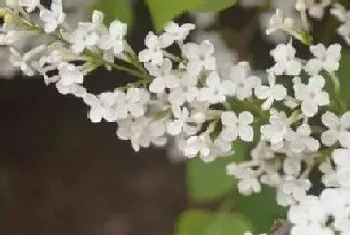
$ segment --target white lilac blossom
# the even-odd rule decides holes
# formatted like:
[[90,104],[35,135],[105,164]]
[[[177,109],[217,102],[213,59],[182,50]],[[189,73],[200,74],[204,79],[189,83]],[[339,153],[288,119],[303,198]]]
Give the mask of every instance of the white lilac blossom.
[[182,52],[185,57],[189,60],[189,64],[193,64],[191,65],[200,68],[198,69],[215,70],[216,68],[216,60],[214,56],[213,58],[214,49],[213,45],[207,40],[205,40],[199,45],[198,45],[194,43],[189,43],[185,44],[182,48]]
[[348,45],[350,45],[350,11],[347,11],[345,7],[342,5],[338,3],[335,3],[332,7],[331,11],[329,12],[333,15],[339,20],[341,24],[337,30],[338,34],[343,37],[343,38]]
[[114,54],[118,54],[122,52],[124,49],[124,43],[123,38],[126,34],[127,30],[127,25],[117,20],[111,23],[109,27],[109,31],[108,34],[102,35],[99,41],[98,42],[98,46],[105,51],[112,50]]
[[190,32],[190,31],[195,29],[195,25],[194,24],[186,23],[181,25],[181,27],[179,24],[172,22],[170,22],[164,26],[165,35],[166,35],[170,38],[171,42],[171,44],[175,41],[179,43],[181,43],[186,39]]
[[293,86],[295,94],[295,98],[301,102],[301,110],[306,117],[312,117],[316,115],[319,109],[319,106],[324,106],[330,104],[330,99],[328,93],[322,89],[325,87],[325,79],[320,75],[315,75],[309,79],[308,85],[302,83],[298,81],[294,82],[294,86]]
[[339,68],[339,63],[341,55],[341,45],[339,44],[335,44],[331,45],[326,49],[324,45],[320,44],[316,44],[318,45],[314,45],[310,46],[310,49],[311,53],[316,57],[314,58],[309,60],[306,65],[306,71],[311,75],[315,75],[319,74],[320,71],[324,69],[328,72],[333,72],[338,70]]
[[197,100],[201,102],[205,102],[205,101],[213,104],[225,102],[227,96],[234,96],[235,92],[236,86],[234,82],[229,80],[221,80],[217,72],[211,72],[207,78],[206,79],[206,86],[200,89],[198,92]]
[[26,7],[27,12],[32,12],[35,8],[39,6],[40,2],[40,0],[19,0],[18,4],[23,7]]
[[249,75],[250,69],[249,64],[245,62],[240,62],[231,69],[229,78],[235,85],[235,94],[237,99],[239,100],[243,100],[249,98],[253,95],[253,89],[257,87],[261,84],[261,81],[259,77]]
[[46,33],[51,33],[56,30],[59,25],[60,24],[64,22],[65,18],[65,13],[63,13],[62,5],[62,1],[60,0],[53,0],[51,5],[51,9],[41,8],[40,13],[40,19],[43,21],[44,25],[44,29]]
[[273,105],[274,101],[281,101],[285,98],[287,94],[287,90],[284,86],[280,84],[276,84],[276,77],[270,74],[268,78],[269,86],[257,86],[255,89],[255,95],[260,99],[265,101],[262,105],[262,109],[264,110],[268,110]]
[[322,133],[321,139],[324,145],[329,146],[335,145],[338,141],[342,147],[346,148],[350,148],[350,134],[349,130],[350,126],[350,113],[349,111],[345,113],[340,117],[331,112],[328,111],[322,115],[322,123],[329,129]]
[[162,50],[172,44],[171,38],[167,35],[168,36],[158,36],[153,33],[154,32],[149,32],[145,39],[145,44],[148,48],[143,50],[139,53],[138,59],[142,62],[150,62],[157,66],[162,65],[164,56],[164,51]]
[[[84,49],[90,47],[97,45],[98,42],[104,44],[104,43],[101,42],[102,40],[99,42],[100,38],[99,32],[100,32],[103,23],[103,19],[104,17],[103,13],[98,11],[94,11],[92,17],[92,22],[84,23],[80,23],[79,22],[78,27],[72,34],[71,33],[70,40],[72,44],[71,48],[75,53],[79,53],[83,52]],[[110,42],[110,43],[114,43],[113,38]],[[116,42],[119,38],[115,38]],[[123,36],[122,34],[121,37]]]
[[[208,40],[196,43],[186,41],[188,34],[196,27],[192,24],[179,25],[173,22],[166,24],[163,34],[148,33],[145,40],[146,48],[137,54],[126,41],[127,25],[117,20],[106,26],[101,12],[93,11],[92,22],[81,22],[71,29],[67,24],[61,3],[57,0],[47,9],[34,0],[22,0],[16,4],[8,4],[1,14],[5,15],[5,25],[0,34],[0,42],[7,45],[11,54],[10,61],[26,75],[31,76],[40,74],[48,85],[53,83],[61,94],[72,95],[83,100],[89,108],[88,117],[94,123],[105,121],[118,124],[116,135],[123,140],[128,140],[135,151],[152,146],[161,147],[165,146],[170,135],[176,137],[179,149],[186,159],[198,157],[209,163],[220,157],[228,157],[236,155],[234,147],[237,140],[254,146],[250,154],[241,161],[233,160],[226,168],[226,173],[238,179],[237,190],[244,195],[259,193],[265,185],[276,189],[276,203],[289,208],[288,217],[293,226],[291,234],[349,235],[350,230],[350,112],[342,101],[339,92],[339,79],[336,75],[340,67],[341,47],[338,43],[328,46],[321,44],[311,45],[309,24],[306,13],[317,18],[322,16],[328,1],[288,1],[301,15],[302,28],[298,28],[290,17],[281,10],[277,10],[271,21],[270,33],[281,30],[289,35],[291,40],[286,44],[279,44],[270,53],[275,63],[263,76],[268,78],[268,85],[263,79],[251,75],[249,62],[239,62],[228,69],[221,70],[220,63],[215,56],[213,44]],[[135,77],[135,81],[99,94],[92,94],[84,86],[85,76],[99,67],[120,70]],[[16,39],[23,31],[23,23],[37,38],[44,36],[51,39],[23,53],[16,46]],[[314,182],[308,175],[316,168],[323,174],[320,178],[325,188],[319,195],[309,195]],[[334,5],[332,12],[344,24],[341,33],[348,36],[348,13],[338,5]],[[296,38],[310,48],[312,57],[300,59],[291,39]],[[170,46],[177,47],[180,55],[175,55],[166,49]],[[36,14],[35,8],[39,8],[39,17],[30,17]],[[27,19],[21,20],[23,11]]]
[[162,93],[164,92],[166,88],[174,89],[180,86],[180,80],[176,74],[172,70],[172,61],[168,59],[164,59],[164,60],[163,64],[159,67],[149,62],[144,64],[146,65],[145,66],[151,75],[155,77],[149,87],[149,90],[154,93]]
[[286,44],[280,44],[276,46],[276,48],[271,51],[270,54],[274,59],[276,63],[273,67],[269,69],[269,72],[275,75],[291,75],[295,76],[300,74],[302,66],[301,62],[296,58],[295,57],[296,51],[292,45],[291,41],[290,43]]
[[173,106],[172,108],[173,114],[175,119],[167,124],[167,132],[172,135],[175,136],[179,135],[182,131],[183,132],[189,135],[194,134],[198,131],[197,130],[196,126],[192,126],[188,123],[190,120],[190,114],[187,108],[183,106],[182,111],[179,106]]
[[244,141],[249,142],[253,141],[254,131],[253,133],[253,128],[251,125],[253,122],[254,117],[253,116],[250,112],[245,111],[236,116],[237,115],[233,112],[223,112],[221,116],[221,121],[223,125],[223,129],[220,135],[221,138],[226,141],[232,141],[236,140],[238,136]]
[[331,5],[332,0],[307,0],[309,1],[300,0],[306,2],[306,5],[309,15],[314,18],[318,20],[320,20],[322,19],[324,15],[325,9],[326,8]]
[[286,115],[283,111],[279,112],[275,110],[272,110],[271,113],[270,119],[269,121],[270,123],[261,127],[261,135],[262,135],[261,139],[264,140],[269,141],[273,150],[278,150],[284,147],[284,141],[287,135],[290,130],[290,124]]
[[238,189],[241,194],[246,196],[250,195],[254,193],[257,193],[261,191],[261,185],[258,179],[258,175],[256,171],[255,171],[250,168],[246,168],[235,164],[236,163],[232,163],[227,166],[226,170],[228,175],[232,175],[239,180],[238,185]]

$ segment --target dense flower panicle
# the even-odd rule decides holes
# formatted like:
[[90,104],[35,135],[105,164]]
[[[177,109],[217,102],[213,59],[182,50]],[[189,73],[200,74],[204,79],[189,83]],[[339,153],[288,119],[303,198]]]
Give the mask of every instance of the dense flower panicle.
[[[235,161],[227,165],[226,173],[238,179],[238,191],[244,195],[259,193],[264,186],[274,187],[276,191],[276,200],[279,205],[290,207],[288,217],[293,226],[291,234],[349,235],[350,229],[350,114],[339,100],[339,80],[336,73],[340,66],[341,44],[334,44],[327,47],[322,44],[312,45],[305,35],[309,29],[306,13],[315,18],[321,18],[330,1],[301,0],[282,2],[293,6],[292,10],[301,13],[302,27],[295,25],[295,21],[279,8],[271,19],[268,33],[273,34],[280,30],[308,45],[312,56],[307,60],[299,58],[292,40],[285,44],[279,44],[269,53],[275,62],[266,72],[267,81],[251,74],[249,62],[239,62],[228,69],[221,70],[216,58],[213,44],[208,39],[197,44],[186,40],[190,32],[196,28],[194,24],[167,23],[162,34],[148,33],[145,39],[145,48],[137,54],[126,42],[127,25],[117,20],[106,26],[103,22],[104,14],[94,10],[91,22],[80,22],[74,30],[67,28],[61,1],[54,0],[48,10],[36,0],[19,0],[14,4],[8,4],[5,10],[5,24],[0,34],[0,43],[10,47],[10,61],[26,75],[31,76],[38,74],[42,75],[46,84],[54,83],[61,94],[70,94],[82,99],[89,108],[88,117],[94,123],[104,121],[117,123],[116,135],[123,140],[128,140],[135,151],[152,146],[164,147],[169,137],[175,137],[180,150],[186,158],[198,157],[209,163],[217,158],[234,156],[233,143],[238,140],[256,145],[242,162]],[[102,65],[109,69],[119,69],[136,77],[138,81],[98,94],[92,94],[84,86],[85,76]],[[24,53],[18,52],[14,42],[26,30],[37,36],[44,34],[51,39],[50,44],[38,46]],[[338,31],[349,42],[349,14],[340,4],[334,4],[331,11],[342,23]],[[319,196],[308,195],[313,183],[309,178],[309,173],[317,168],[322,174],[322,182],[325,188]],[[27,16],[25,21],[21,20],[23,9],[34,14],[37,7],[40,18]],[[261,5],[263,1],[241,0],[241,5]],[[166,50],[177,45],[180,56],[174,55]]]

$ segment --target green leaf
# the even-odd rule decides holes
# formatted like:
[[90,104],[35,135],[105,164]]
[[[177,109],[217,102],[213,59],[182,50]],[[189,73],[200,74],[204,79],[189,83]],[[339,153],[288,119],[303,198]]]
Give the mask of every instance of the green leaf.
[[170,21],[174,20],[178,16],[188,11],[214,12],[219,11],[235,4],[237,0],[176,0],[171,1],[169,0],[146,0],[150,10],[154,26],[157,32],[161,31],[165,24]]
[[202,0],[202,4],[197,8],[194,10],[197,12],[214,12],[223,10],[236,4],[236,0]]
[[342,53],[342,57],[340,63],[340,67],[338,72],[338,76],[340,81],[341,86],[340,91],[341,89],[341,98],[349,103],[350,101],[350,97],[348,91],[350,88],[350,51],[345,51],[345,49]]
[[[105,23],[108,24],[115,20],[118,20],[128,25],[128,29],[132,29],[133,19],[133,13],[131,4],[129,0],[97,0],[97,1],[92,7],[90,11],[92,13],[93,10],[98,10],[102,11],[105,15]],[[91,14],[89,14],[89,17],[91,17]]]
[[213,219],[212,215],[207,212],[203,210],[199,210],[194,209],[186,211],[182,213],[180,217],[176,229],[175,227],[176,233],[176,234],[183,235],[202,235],[207,226],[213,221]]
[[243,160],[249,149],[249,145],[246,144],[241,141],[236,141],[233,146],[235,153],[233,156],[229,157],[218,158],[214,161],[209,163],[205,163],[199,158],[192,159],[187,161],[187,180],[188,194],[190,199],[196,201],[211,201],[216,199],[234,190],[236,186],[236,182],[234,178],[226,174],[226,165],[233,161],[239,161]]
[[220,212],[216,214],[212,214],[203,210],[198,210],[193,209],[185,212],[180,216],[176,229],[176,234],[181,235],[241,235],[245,232],[253,229],[253,225],[245,216],[241,214],[233,213]]
[[276,219],[281,219],[285,218],[286,213],[286,209],[277,205],[276,202],[276,194],[275,189],[264,187],[261,193],[250,196],[237,195],[234,200],[235,200],[235,212],[242,213],[245,217],[250,219],[254,226],[256,232],[265,232],[269,230],[273,224]]
[[216,219],[210,224],[203,234],[204,235],[240,235],[244,234],[244,232],[253,230],[253,226],[251,222],[246,218],[243,215],[235,213],[231,214],[227,213],[220,213],[216,215]]
[[161,31],[163,27],[167,22],[171,21],[177,16],[187,11],[194,9],[201,4],[202,0],[145,0],[148,4],[152,18],[154,26],[156,31]]

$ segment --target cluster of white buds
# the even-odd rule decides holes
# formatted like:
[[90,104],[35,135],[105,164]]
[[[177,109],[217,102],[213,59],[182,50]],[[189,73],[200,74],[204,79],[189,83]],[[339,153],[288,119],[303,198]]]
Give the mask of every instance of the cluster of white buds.
[[[92,22],[82,22],[72,31],[66,27],[65,17],[60,0],[54,0],[48,10],[36,0],[21,0],[0,10],[5,22],[3,29],[12,55],[10,61],[27,75],[41,74],[47,84],[54,83],[60,93],[73,95],[83,100],[89,107],[89,117],[92,122],[114,122],[118,124],[117,135],[120,139],[129,140],[136,151],[151,146],[164,146],[169,136],[177,136],[179,148],[187,158],[199,157],[206,162],[234,154],[233,143],[238,140],[257,144],[245,162],[233,162],[227,166],[227,173],[238,178],[238,191],[244,195],[260,192],[263,184],[277,189],[277,204],[290,207],[289,219],[294,225],[292,235],[312,234],[337,235],[349,235],[350,228],[350,113],[339,98],[339,81],[336,75],[341,55],[341,46],[336,43],[326,48],[323,44],[312,45],[304,17],[304,31],[297,30],[277,11],[271,22],[270,33],[277,30],[283,30],[309,46],[312,57],[308,60],[299,58],[291,40],[285,44],[279,44],[270,52],[276,64],[266,70],[268,83],[264,84],[259,77],[251,75],[249,63],[245,62],[238,63],[232,67],[229,74],[221,74],[217,67],[213,44],[206,40],[198,44],[185,41],[190,32],[196,25],[168,23],[160,36],[150,31],[145,39],[146,48],[138,53],[134,52],[125,39],[127,25],[117,20],[106,26],[103,22],[103,12],[93,11]],[[83,85],[85,75],[101,66],[123,71],[138,78],[136,82],[99,94],[91,94]],[[48,44],[39,46],[22,55],[11,44],[17,33],[29,31],[38,36],[44,36],[50,39]],[[309,196],[308,192],[313,185],[308,176],[315,168],[324,174],[322,180],[326,188],[320,196]],[[166,50],[171,46],[177,46],[181,54],[175,55]],[[305,5],[304,9],[298,4],[302,17],[310,5]],[[39,18],[34,17],[35,9],[39,9]],[[326,90],[326,83],[335,90]]]

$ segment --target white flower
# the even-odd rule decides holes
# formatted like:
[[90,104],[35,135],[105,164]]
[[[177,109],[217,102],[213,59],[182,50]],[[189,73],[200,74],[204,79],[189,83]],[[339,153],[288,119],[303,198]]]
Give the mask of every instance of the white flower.
[[286,89],[283,85],[277,84],[276,83],[276,77],[272,75],[269,75],[268,78],[269,83],[269,87],[267,86],[257,86],[255,89],[255,95],[260,99],[265,100],[265,101],[262,105],[262,109],[266,110],[270,109],[274,101],[281,101],[285,98],[287,94],[287,90]]
[[330,45],[327,50],[323,44],[318,44],[316,45],[310,46],[310,50],[312,53],[316,58],[314,58],[308,61],[306,67],[306,71],[311,75],[316,75],[323,69],[329,72],[337,71],[339,68],[339,61],[341,57],[341,46],[340,44],[336,44]]
[[158,66],[162,65],[163,61],[164,53],[163,49],[169,46],[170,44],[168,37],[160,36],[156,36],[153,32],[149,32],[145,39],[145,44],[147,48],[141,51],[138,56],[140,62],[150,62]]
[[277,192],[277,203],[282,206],[285,206],[292,205],[299,201],[303,200],[306,196],[306,192],[310,189],[311,185],[311,182],[307,179],[296,179],[292,177],[288,176],[282,182],[278,187]]
[[221,80],[217,72],[211,72],[207,78],[206,79],[206,87],[200,89],[197,98],[197,100],[201,102],[206,101],[212,103],[212,104],[219,103],[226,101],[226,96],[233,96],[235,92],[236,85],[232,82],[234,81],[226,80]]
[[84,100],[91,108],[89,115],[92,122],[100,122],[102,118],[109,122],[114,122],[119,120],[128,118],[130,112],[131,117],[140,117],[144,114],[146,110],[145,106],[149,99],[149,94],[144,89],[136,88],[129,88],[126,94],[120,91],[112,92],[105,92],[101,94],[97,97],[93,95],[88,95],[84,97]]
[[286,175],[294,176],[298,176],[300,174],[301,170],[301,159],[296,157],[286,157],[283,162],[283,170]]
[[269,141],[271,144],[271,148],[274,150],[278,150],[284,147],[284,139],[285,141],[287,135],[290,130],[289,123],[286,115],[283,111],[279,112],[272,110],[269,122],[271,122],[269,124],[262,126],[261,126],[260,130],[262,135],[261,139]]
[[310,234],[331,235],[335,235],[330,229],[325,226],[328,218],[327,212],[323,204],[318,197],[314,196],[308,196],[302,199],[300,203],[296,205],[292,205],[288,213],[288,218],[290,222],[294,224],[291,231],[291,235],[305,235]]
[[16,43],[14,42],[18,42],[18,40],[24,36],[24,33],[16,30],[12,30],[6,29],[6,24],[4,24],[2,28],[1,30],[0,28],[0,45],[3,46],[12,46]]
[[257,77],[248,75],[250,70],[249,65],[248,63],[244,62],[240,62],[230,70],[230,80],[235,84],[236,88],[235,94],[238,100],[243,100],[252,96],[254,88],[259,86],[261,83],[260,79]]
[[203,68],[207,70],[215,70],[216,68],[216,60],[214,56],[213,55],[214,51],[214,47],[208,40],[204,40],[200,45],[198,45],[194,43],[189,43],[185,44],[182,48],[182,52],[183,54],[189,61],[190,66],[198,67],[201,69]]
[[167,141],[166,137],[165,136],[166,128],[165,124],[163,120],[157,120],[150,123],[148,129],[149,132],[151,137],[151,142],[156,146],[161,147],[165,145]]
[[340,26],[337,30],[338,34],[343,37],[347,44],[349,45],[350,43],[350,11],[347,11],[344,6],[338,3],[335,3],[330,11],[330,13],[336,17],[342,24]]
[[186,157],[191,158],[196,157],[199,153],[200,157],[205,158],[209,156],[210,154],[210,150],[208,142],[209,137],[205,134],[201,134],[203,135],[195,136],[191,136],[186,142],[185,148],[184,149],[184,153]]
[[[195,29],[195,25],[194,24],[186,23],[179,26],[179,24],[172,22],[170,22],[166,24],[164,28],[165,34],[169,36],[173,42],[174,41],[176,41],[181,42],[186,39],[189,34],[190,31]],[[174,42],[170,43],[172,44]]]
[[189,112],[187,108],[183,106],[182,110],[179,106],[173,106],[172,109],[175,120],[168,122],[167,127],[167,132],[172,135],[174,136],[179,135],[182,131],[189,135],[194,134],[198,131],[197,130],[196,126],[192,126],[187,123],[189,120]]
[[226,171],[228,175],[232,175],[237,179],[239,180],[238,185],[238,189],[239,193],[246,196],[250,195],[254,193],[259,193],[261,190],[261,185],[257,178],[257,176],[258,176],[256,172],[250,168],[238,165],[234,162],[226,166]]
[[318,197],[314,196],[308,196],[302,199],[298,205],[293,205],[290,209],[288,213],[288,219],[293,223],[299,225],[301,224],[318,223],[322,224],[327,222],[327,212]]
[[310,16],[314,18],[319,20],[323,18],[324,13],[324,9],[330,5],[331,4],[331,0],[309,0],[308,5],[308,12]]
[[292,31],[293,24],[291,23],[293,22],[291,18],[285,18],[285,17],[282,10],[278,8],[277,8],[274,14],[270,17],[269,22],[268,28],[266,30],[266,34],[269,35],[278,30],[288,31],[288,32]]
[[159,67],[158,67],[151,63],[145,63],[145,67],[147,68],[151,75],[155,77],[152,81],[149,87],[149,90],[154,93],[163,93],[167,87],[168,88],[173,89],[180,86],[180,79],[176,76],[172,70],[172,64],[171,60],[165,58],[163,64]]
[[337,149],[333,151],[332,156],[333,160],[337,167],[336,172],[336,174],[339,184],[344,187],[350,187],[350,150],[348,149]]
[[332,168],[334,168],[330,161],[328,159],[325,163],[324,161],[320,166],[319,164],[319,169],[323,174],[322,179],[322,183],[327,187],[338,187],[340,186],[339,181],[337,176],[337,172]]
[[66,63],[61,63],[58,68],[59,72],[60,81],[58,82],[60,83],[64,86],[69,86],[73,84],[82,84],[84,79],[84,73],[77,68],[74,64]]
[[234,112],[227,111],[222,113],[221,117],[221,121],[223,126],[223,129],[220,135],[221,138],[226,141],[232,141],[236,140],[238,136],[244,141],[249,142],[253,141],[254,133],[253,128],[254,127],[250,126],[253,122],[254,118],[252,114],[250,112],[246,111],[243,112],[238,115],[238,119]]
[[276,48],[271,51],[270,54],[274,59],[276,63],[273,67],[269,69],[269,72],[273,73],[275,75],[293,75],[295,76],[300,74],[302,66],[301,67],[301,62],[295,58],[295,54],[296,52],[291,43],[291,42],[287,44],[278,44]]
[[304,151],[312,152],[316,152],[319,149],[320,145],[318,141],[309,135],[311,135],[311,130],[310,126],[306,124],[302,124],[297,128],[296,132],[292,131],[288,132],[286,138],[290,143],[290,144],[289,148],[295,153],[301,153]]
[[320,75],[315,75],[309,79],[308,85],[304,84],[300,82],[295,82],[294,85],[295,98],[301,101],[301,109],[304,115],[308,117],[312,117],[317,114],[318,110],[319,110],[319,106],[324,106],[329,104],[330,102],[328,93],[322,90],[325,85],[325,79]]
[[214,160],[218,157],[224,157],[229,155],[233,153],[235,151],[232,151],[232,143],[230,142],[225,141],[220,138],[217,138],[213,141],[209,141],[210,154],[206,157],[202,157],[202,160],[206,162],[210,162]]
[[61,0],[53,0],[51,6],[51,10],[50,10],[43,8],[40,11],[40,18],[44,23],[44,29],[46,33],[51,33],[54,31],[55,31],[59,24],[63,23],[65,19],[65,15],[62,10],[62,4]]
[[92,17],[92,22],[83,22],[85,23],[79,22],[77,30],[73,31],[70,37],[70,40],[72,44],[71,46],[72,50],[76,53],[81,53],[87,47],[95,46],[97,43],[100,37],[98,33],[98,31],[103,23],[103,17],[104,17],[103,13],[98,11],[94,11]]
[[105,111],[103,106],[102,106],[100,101],[99,98],[92,94],[87,94],[83,99],[85,103],[91,107],[88,116],[92,123],[97,123],[101,122],[102,119]]
[[86,88],[80,85],[75,83],[68,86],[61,85],[63,84],[59,82],[56,83],[56,87],[58,91],[58,92],[64,95],[71,94],[79,98],[84,98],[87,93]]
[[24,74],[28,76],[33,76],[35,73],[33,69],[31,67],[28,62],[28,59],[23,56],[17,51],[12,47],[10,49],[10,57],[9,59],[11,63],[14,67],[19,67]]
[[124,48],[124,43],[123,39],[126,34],[127,30],[127,25],[117,20],[111,23],[109,27],[109,33],[105,35],[101,36],[101,37],[98,42],[98,46],[103,50],[107,51],[112,49],[114,53],[115,54],[119,54],[123,52]]
[[88,95],[84,97],[84,101],[91,107],[90,111],[89,116],[92,122],[100,122],[102,118],[109,122],[114,122],[127,117],[127,108],[125,104],[125,93],[121,92],[105,92],[96,97],[93,95]]
[[146,111],[146,105],[148,102],[150,98],[149,94],[145,89],[141,88],[129,88],[126,93],[122,92],[117,92],[118,97],[117,98],[116,105],[116,109],[117,115],[120,119],[127,118],[129,113],[130,113],[131,116],[136,118],[144,115]]
[[150,134],[147,130],[151,120],[145,117],[141,117],[136,119],[129,118],[123,119],[118,121],[118,128],[116,133],[119,139],[124,140],[130,140],[133,148],[137,153],[140,149],[140,147],[142,147],[146,148],[150,146],[151,142],[151,138]]
[[13,66],[15,67],[19,67],[24,74],[28,76],[32,76],[36,73],[35,72],[32,67],[31,61],[32,61],[34,57],[38,57],[39,54],[44,51],[46,47],[43,45],[39,45],[41,46],[36,47],[33,49],[22,55],[12,47],[10,49],[10,57],[9,59]]
[[38,5],[39,7],[40,1],[41,0],[19,0],[19,5],[23,7],[26,7],[27,12],[32,12]]
[[350,148],[350,133],[348,130],[350,126],[350,111],[349,111],[345,113],[339,118],[333,113],[332,113],[328,111],[326,113],[322,115],[322,123],[330,129],[322,133],[321,137],[322,143],[329,147],[333,145],[338,141],[339,141],[340,145],[345,148]]
[[130,140],[133,148],[137,153],[140,149],[140,147],[146,148],[153,144],[156,146],[164,146],[166,143],[164,122],[161,120],[153,120],[150,118],[144,117],[140,117],[135,119],[129,118],[123,119],[118,121],[118,125],[117,134],[118,138],[125,140]]

